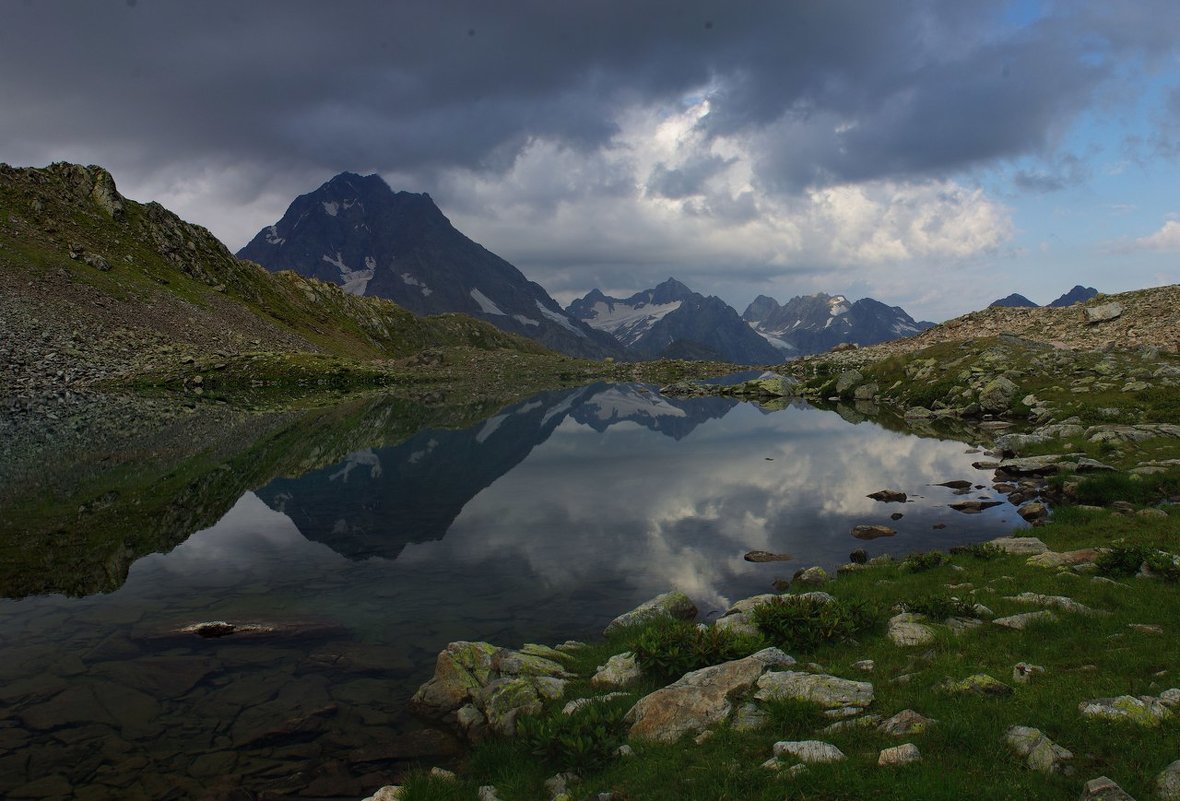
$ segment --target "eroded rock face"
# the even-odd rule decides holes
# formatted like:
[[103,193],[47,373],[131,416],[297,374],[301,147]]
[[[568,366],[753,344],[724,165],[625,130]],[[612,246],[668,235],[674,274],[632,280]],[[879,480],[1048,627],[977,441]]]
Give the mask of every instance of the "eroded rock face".
[[659,595],[611,621],[603,631],[605,637],[619,630],[631,626],[642,625],[660,619],[694,620],[699,612],[694,603],[683,593],[675,591]]
[[751,690],[760,677],[773,668],[793,665],[795,660],[777,648],[768,648],[748,657],[692,671],[677,681],[640,699],[624,718],[631,726],[628,736],[643,741],[673,743],[686,734],[699,734],[709,727],[729,720],[739,699]]

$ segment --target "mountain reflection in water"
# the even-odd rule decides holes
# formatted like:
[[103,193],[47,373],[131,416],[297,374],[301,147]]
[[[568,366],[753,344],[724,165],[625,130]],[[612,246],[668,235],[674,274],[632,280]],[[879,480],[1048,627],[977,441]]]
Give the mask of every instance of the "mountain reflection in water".
[[[967,517],[946,508],[954,493],[933,483],[977,476],[963,444],[893,432],[799,404],[776,413],[723,398],[669,399],[642,385],[599,385],[541,394],[462,429],[427,428],[392,445],[357,448],[340,461],[245,492],[220,520],[169,551],[135,561],[121,589],[76,599],[45,595],[0,602],[7,754],[0,754],[0,795],[38,797],[28,784],[55,775],[71,787],[96,787],[90,798],[145,796],[166,785],[184,796],[232,797],[238,791],[298,794],[315,782],[317,797],[361,798],[373,791],[373,776],[392,781],[412,758],[443,762],[452,745],[421,733],[404,710],[409,694],[429,676],[435,654],[453,639],[486,640],[505,645],[593,637],[611,617],[668,588],[680,587],[710,614],[738,598],[770,590],[772,581],[808,564],[837,565],[857,546],[874,553],[920,550],[999,536],[1021,523],[1009,504]],[[202,640],[168,633],[195,620],[286,622],[309,627],[289,638]],[[897,528],[897,537],[863,543],[848,536],[853,524],[883,522]],[[753,564],[742,557],[752,549],[794,554],[794,562]],[[864,496],[883,487],[910,492],[910,504],[883,504]]]

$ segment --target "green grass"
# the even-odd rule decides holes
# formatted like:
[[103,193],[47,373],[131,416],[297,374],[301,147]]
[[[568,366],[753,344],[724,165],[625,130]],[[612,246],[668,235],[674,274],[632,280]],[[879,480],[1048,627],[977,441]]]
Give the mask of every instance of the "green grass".
[[[910,708],[939,721],[926,732],[899,739],[868,730],[818,734],[828,721],[808,704],[771,704],[764,729],[744,733],[722,728],[700,746],[689,741],[673,745],[634,743],[635,757],[610,759],[601,769],[585,772],[574,798],[610,790],[620,799],[817,799],[1051,799],[1076,796],[1083,781],[1106,774],[1137,798],[1152,798],[1152,778],[1176,757],[1174,744],[1180,737],[1180,715],[1156,729],[1083,720],[1076,710],[1079,701],[1120,694],[1154,694],[1180,683],[1180,642],[1175,628],[1180,617],[1180,586],[1163,581],[1126,578],[1113,585],[1082,575],[1026,566],[1025,558],[979,549],[978,556],[967,550],[919,572],[907,572],[897,563],[846,574],[825,588],[844,605],[883,609],[898,606],[937,615],[964,610],[951,596],[990,607],[998,617],[1036,609],[1005,597],[1025,591],[1068,596],[1109,615],[1082,616],[1056,611],[1059,622],[1015,631],[985,624],[958,637],[940,626],[933,645],[903,650],[887,641],[883,619],[859,630],[854,638],[821,642],[804,657],[834,675],[872,681],[876,695],[870,711],[886,716]],[[452,786],[418,773],[407,781],[409,799],[469,798],[479,784],[494,784],[506,801],[544,797],[543,781],[564,767],[556,761],[541,762],[522,742],[500,740],[477,747],[463,766],[461,783]],[[1180,551],[1180,511],[1164,519],[1130,518],[1063,507],[1056,520],[1035,532],[1057,550],[1125,541]],[[1005,730],[1015,724],[1035,726],[1075,754],[1073,777],[1041,775],[1030,770],[1002,743]],[[849,757],[845,763],[812,766],[795,779],[759,768],[771,755],[774,741],[820,738],[839,747]],[[1015,687],[1011,697],[996,699],[955,696],[940,690],[942,681],[985,672]],[[631,647],[642,632],[624,632],[577,655],[573,669],[585,678],[610,655]],[[922,763],[892,770],[875,766],[879,749],[911,741],[922,751]],[[1027,685],[1012,684],[1012,667],[1022,661],[1044,666],[1046,672]],[[1162,637],[1131,630],[1128,623],[1159,624],[1167,632]],[[619,705],[619,710],[659,684],[648,680]],[[572,684],[569,696],[596,694],[584,678]],[[867,675],[852,666],[861,659],[874,659],[875,670]],[[560,702],[545,714],[558,716]]]

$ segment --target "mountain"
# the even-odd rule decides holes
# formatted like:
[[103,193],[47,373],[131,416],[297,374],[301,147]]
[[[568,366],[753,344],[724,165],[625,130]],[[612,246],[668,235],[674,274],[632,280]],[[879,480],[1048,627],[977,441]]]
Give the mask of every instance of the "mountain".
[[380,176],[344,172],[314,190],[295,199],[279,221],[261,230],[237,255],[273,270],[287,270],[341,286],[346,293],[387,298],[420,316],[455,311],[489,322],[503,330],[526,336],[562,353],[584,357],[623,356],[619,343],[570,317],[541,286],[527,279],[517,268],[460,233],[428,195],[393,191]]
[[400,358],[431,348],[460,346],[542,353],[539,344],[461,315],[422,319],[387,300],[352,296],[335,287],[289,273],[277,275],[236,257],[206,229],[186,222],[156,202],[142,204],[122,197],[111,174],[100,167],[59,163],[43,168],[0,167],[0,318],[0,361],[13,366],[0,372],[0,397],[6,385],[33,383],[63,389],[68,384],[170,369],[180,362],[174,350],[202,356],[220,353],[219,359],[259,353],[312,354],[360,360]]
[[782,356],[746,326],[735,310],[719,298],[700,295],[672,277],[657,286],[622,299],[607,296],[597,289],[570,304],[568,310],[571,315],[596,329],[610,334],[640,358],[649,359],[690,354],[699,359],[709,355],[736,363],[751,364],[777,362]]
[[1039,305],[1020,294],[1014,293],[992,302],[988,307],[1004,307],[1008,308],[1023,307],[1028,307],[1035,308]]
[[680,441],[703,423],[726,416],[738,401],[720,397],[669,399],[643,384],[595,385],[543,393],[500,410],[496,415],[461,429],[425,428],[396,446],[359,448],[337,464],[309,471],[298,477],[279,477],[255,492],[268,506],[289,516],[306,538],[322,543],[349,559],[365,559],[376,556],[395,560],[407,544],[441,540],[469,501],[527,458],[568,418],[599,432],[627,421]]
[[1080,285],[1075,285],[1072,289],[1047,305],[1052,308],[1067,307],[1079,302],[1083,302],[1092,298],[1098,294],[1098,290],[1092,287],[1084,287]]
[[761,294],[747,308],[741,318],[784,355],[797,356],[826,351],[841,343],[854,343],[862,346],[913,335],[933,326],[928,322],[917,322],[898,306],[891,307],[868,297],[851,304],[844,296],[819,293],[811,296],[798,296],[781,305],[774,299]]

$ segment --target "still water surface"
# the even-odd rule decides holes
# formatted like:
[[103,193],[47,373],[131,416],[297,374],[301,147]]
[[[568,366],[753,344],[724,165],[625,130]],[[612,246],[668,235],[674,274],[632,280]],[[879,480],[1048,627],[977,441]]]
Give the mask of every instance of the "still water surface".
[[[455,743],[409,717],[404,706],[448,641],[477,638],[508,646],[593,637],[609,619],[660,592],[679,587],[710,615],[809,564],[838,565],[855,546],[875,553],[902,553],[997,537],[1022,524],[1008,503],[969,517],[946,508],[954,492],[932,484],[955,478],[986,482],[963,443],[898,433],[799,404],[774,412],[720,398],[671,400],[641,385],[600,385],[542,394],[463,430],[424,429],[397,446],[358,450],[336,465],[272,481],[243,495],[221,520],[172,550],[136,560],[121,589],[80,599],[52,595],[0,602],[0,795],[13,798],[353,798],[365,796],[413,763],[442,764],[454,755]],[[202,639],[175,630],[209,619],[280,624],[279,634]],[[848,535],[857,523],[888,523],[898,536],[862,544]],[[907,491],[912,502],[883,505],[864,496],[883,487]],[[754,564],[742,558],[751,549],[793,554],[794,561]]]

